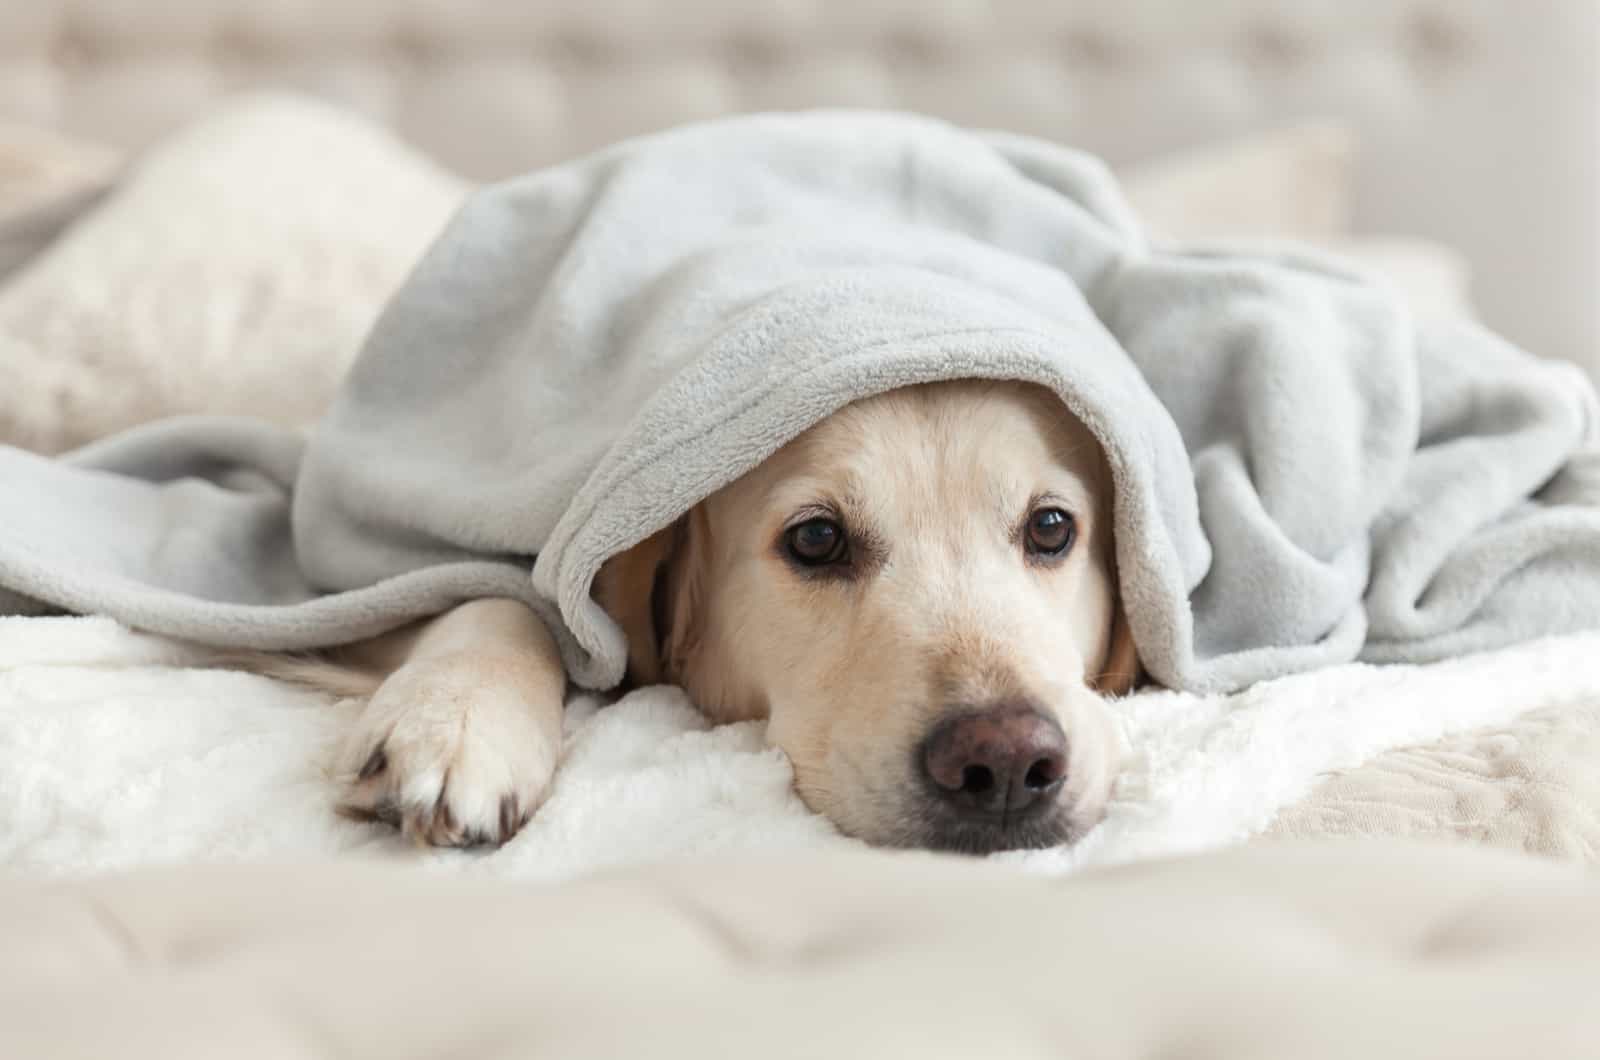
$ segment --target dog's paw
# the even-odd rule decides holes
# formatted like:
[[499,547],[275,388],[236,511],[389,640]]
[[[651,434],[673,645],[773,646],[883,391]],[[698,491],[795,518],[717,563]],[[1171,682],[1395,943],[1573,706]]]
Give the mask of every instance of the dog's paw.
[[516,833],[546,797],[559,758],[559,704],[529,703],[514,660],[502,665],[478,655],[425,659],[400,667],[374,694],[342,744],[339,767],[346,789],[339,812],[354,819],[389,823],[419,842],[439,846],[460,847],[502,844]]

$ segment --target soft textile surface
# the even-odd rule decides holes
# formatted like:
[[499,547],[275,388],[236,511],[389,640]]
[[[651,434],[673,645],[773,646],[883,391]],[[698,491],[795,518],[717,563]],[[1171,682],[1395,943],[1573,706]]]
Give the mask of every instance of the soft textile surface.
[[1329,120],[1303,122],[1221,142],[1211,143],[1122,168],[1117,174],[1127,196],[1152,236],[1182,241],[1218,238],[1265,237],[1318,242],[1350,234],[1354,173],[1358,146],[1353,130],[1343,122]]
[[1411,321],[1398,302],[1315,260],[1152,250],[1101,165],[1067,149],[890,114],[820,113],[714,122],[639,141],[474,194],[380,319],[337,404],[305,448],[293,432],[229,419],[157,424],[55,462],[0,451],[0,484],[35,501],[0,530],[0,584],[15,591],[14,611],[50,606],[112,614],[134,625],[215,643],[286,649],[357,638],[472,595],[519,595],[555,624],[574,679],[605,688],[622,677],[623,636],[588,595],[597,568],[844,402],[897,386],[952,377],[1011,377],[1050,386],[1102,439],[1116,480],[1116,536],[1123,599],[1145,666],[1166,685],[1216,690],[1351,658],[1426,659],[1600,623],[1600,473],[1593,393],[1575,368],[1535,361],[1467,324]]
[[[247,99],[172,137],[132,164],[108,195],[41,251],[35,233],[50,233],[65,220],[59,207],[19,212],[10,232],[3,220],[4,181],[0,178],[0,266],[31,251],[26,266],[0,288],[0,358],[9,378],[0,399],[0,440],[39,451],[58,452],[160,416],[194,412],[247,414],[291,426],[319,417],[381,307],[460,201],[466,186],[376,127],[351,115],[286,99]],[[46,180],[51,201],[77,202],[70,174]],[[11,145],[47,175],[57,173],[28,148],[38,135]]]
[[[469,185],[358,117],[292,96],[243,96],[145,152],[102,201],[115,161],[105,149],[29,128],[0,126],[0,275],[28,263],[28,277],[0,294],[0,343],[13,370],[0,393],[0,441],[52,454],[162,416],[200,412],[249,413],[293,426],[320,417],[380,308],[462,198]],[[1299,124],[1141,164],[1121,175],[1130,203],[1162,236],[1180,240],[1244,235],[1310,241],[1376,273],[1415,305],[1467,314],[1461,255],[1436,245],[1352,236],[1348,224],[1354,147],[1349,131],[1332,122]],[[70,235],[52,246],[52,238],[71,223]]]
[[1282,837],[1389,836],[1456,838],[1597,864],[1600,854],[1600,697],[1532,712],[1516,721],[1450,737],[1429,745],[1398,749],[1322,782],[1309,796],[1286,809],[1273,824],[1269,834]]
[[1445,1056],[1457,1060],[1592,1058],[1600,1029],[1600,880],[1536,860],[1472,850],[1386,844],[1279,845],[1045,881],[935,856],[864,853],[800,859],[715,859],[550,889],[435,877],[364,865],[162,871],[59,885],[0,880],[0,1054],[19,1057],[551,1057],[1096,1057],[1112,1060],[1174,1056],[1337,1058]]
[[[117,165],[115,153],[40,130],[0,120],[0,280],[47,245],[64,224],[98,198],[112,182]],[[4,425],[4,415],[0,412],[0,426]]]
[[[208,652],[120,629],[106,619],[0,619],[0,865],[43,872],[102,870],[172,860],[253,859],[364,850],[505,875],[546,879],[671,856],[858,846],[806,811],[792,792],[789,767],[755,722],[712,729],[676,689],[644,689],[602,709],[592,696],[577,696],[568,712],[569,745],[551,798],[516,839],[491,855],[420,852],[384,830],[335,818],[336,787],[328,771],[333,747],[353,709],[257,676],[195,667]],[[1272,681],[1232,696],[1147,691],[1121,701],[1117,712],[1133,752],[1106,821],[1075,848],[998,856],[1047,871],[1218,846],[1262,833],[1282,809],[1301,835],[1319,834],[1306,796],[1326,774],[1359,767],[1381,751],[1457,738],[1451,757],[1467,772],[1466,735],[1487,726],[1508,727],[1523,712],[1572,714],[1600,701],[1600,634],[1581,634],[1422,667],[1349,665]],[[1566,766],[1542,778],[1517,775],[1518,760],[1501,744],[1498,759],[1485,759],[1461,794],[1480,810],[1477,816],[1395,831],[1479,836],[1502,845],[1581,857],[1599,840],[1594,801],[1569,785],[1593,764],[1576,745]],[[1436,787],[1412,795],[1390,783],[1396,813],[1451,796]],[[1382,833],[1387,818],[1379,806],[1367,830]],[[1576,839],[1565,849],[1548,844],[1559,833]],[[1495,795],[1516,808],[1495,817]],[[1327,832],[1361,831],[1333,820]]]

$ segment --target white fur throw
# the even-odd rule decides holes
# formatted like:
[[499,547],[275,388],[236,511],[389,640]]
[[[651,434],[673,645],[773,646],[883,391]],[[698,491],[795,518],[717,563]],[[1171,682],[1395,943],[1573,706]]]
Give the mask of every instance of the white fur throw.
[[[566,878],[598,868],[714,852],[758,852],[853,844],[800,805],[783,755],[765,746],[759,722],[711,728],[676,689],[643,689],[610,706],[583,695],[569,709],[566,759],[550,799],[517,838],[495,853],[421,852],[384,829],[343,821],[332,812],[339,791],[328,771],[329,755],[350,708],[257,676],[193,667],[206,653],[123,630],[103,618],[0,619],[0,866],[75,873],[163,861],[280,858],[342,852],[427,859],[432,865],[543,879]],[[1221,846],[1258,834],[1329,772],[1349,768],[1383,751],[1507,721],[1529,710],[1568,707],[1600,697],[1600,634],[1579,634],[1428,666],[1347,665],[1268,682],[1231,697],[1148,691],[1123,700],[1117,711],[1134,754],[1105,821],[1074,849],[995,855],[1043,871]]]

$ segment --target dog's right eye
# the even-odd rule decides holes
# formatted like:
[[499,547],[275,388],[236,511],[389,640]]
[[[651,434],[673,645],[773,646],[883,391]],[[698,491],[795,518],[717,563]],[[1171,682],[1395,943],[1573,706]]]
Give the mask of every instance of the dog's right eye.
[[840,563],[846,558],[846,536],[841,525],[832,519],[814,518],[798,524],[788,529],[785,536],[786,549],[793,560],[803,566],[816,567]]

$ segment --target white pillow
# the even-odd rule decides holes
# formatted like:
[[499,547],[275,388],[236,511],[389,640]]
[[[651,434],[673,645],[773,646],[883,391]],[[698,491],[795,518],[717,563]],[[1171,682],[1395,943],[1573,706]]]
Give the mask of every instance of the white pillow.
[[0,440],[52,453],[150,419],[182,412],[249,413],[292,426],[319,416],[381,306],[463,196],[466,186],[364,119],[296,98],[256,97],[233,104],[164,142],[135,163],[118,186],[0,288]]

